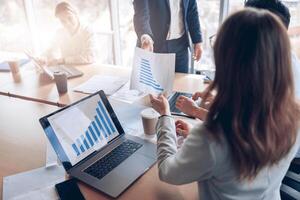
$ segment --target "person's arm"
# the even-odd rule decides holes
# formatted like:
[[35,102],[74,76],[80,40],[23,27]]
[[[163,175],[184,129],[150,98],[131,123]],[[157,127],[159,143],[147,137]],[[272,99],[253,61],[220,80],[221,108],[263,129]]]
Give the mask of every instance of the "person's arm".
[[63,58],[64,64],[89,64],[94,63],[96,59],[95,50],[95,45],[96,43],[95,38],[95,34],[94,32],[90,30],[86,30],[86,36],[83,41],[79,41],[81,42],[85,45],[84,46],[81,50],[81,53],[78,55],[70,56]]
[[207,179],[211,177],[216,163],[214,153],[205,136],[205,132],[203,127],[197,127],[193,129],[179,150],[177,150],[176,141],[175,123],[172,117],[163,116],[159,120],[157,126],[157,136],[158,141],[157,142],[158,162],[159,176],[161,180],[168,183],[177,185],[190,183],[195,181],[199,181]]
[[199,19],[197,4],[196,0],[190,0],[189,3],[187,11],[187,20],[189,31],[193,44],[203,43],[202,42],[202,36],[200,24]]
[[205,120],[207,115],[208,111],[205,107],[201,107],[193,100],[189,98],[184,96],[181,96],[177,99],[176,104],[176,108],[180,110],[182,112],[190,116],[197,118],[201,120]]
[[193,47],[193,58],[197,61],[199,61],[201,57],[203,49],[202,48],[202,37],[199,19],[198,10],[196,0],[190,0],[189,3],[187,13],[187,21],[190,35],[194,46]]
[[134,0],[133,4],[134,6],[134,19],[133,17],[134,26],[137,36],[140,42],[141,42],[142,36],[148,35],[151,38],[153,38],[153,36],[150,24],[150,14],[148,0]]

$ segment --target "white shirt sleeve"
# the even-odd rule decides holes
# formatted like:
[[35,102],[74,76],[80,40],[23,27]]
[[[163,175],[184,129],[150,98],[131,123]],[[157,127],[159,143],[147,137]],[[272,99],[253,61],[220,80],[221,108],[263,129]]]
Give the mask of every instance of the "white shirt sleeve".
[[81,39],[81,41],[77,41],[75,42],[79,42],[82,44],[82,48],[78,53],[78,55],[73,55],[64,57],[64,60],[65,64],[89,64],[95,62],[96,57],[95,52],[96,47],[95,49],[96,42],[95,35],[93,32],[89,31],[85,31],[84,36],[84,37],[78,39]]

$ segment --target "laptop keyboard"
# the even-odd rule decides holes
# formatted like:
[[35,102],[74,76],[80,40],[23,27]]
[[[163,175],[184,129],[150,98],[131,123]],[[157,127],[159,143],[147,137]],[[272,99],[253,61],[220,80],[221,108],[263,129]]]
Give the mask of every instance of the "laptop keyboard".
[[142,144],[137,143],[131,140],[126,140],[121,144],[106,155],[102,158],[84,170],[84,172],[99,179],[103,178],[106,175],[115,168],[126,159],[140,148],[142,147]]
[[192,96],[192,94],[190,93],[179,92],[175,92],[170,98],[168,101],[169,101],[170,109],[171,113],[173,113],[184,114],[181,111],[176,108],[176,102],[178,97],[182,95],[183,96],[187,96],[185,97],[191,98]]

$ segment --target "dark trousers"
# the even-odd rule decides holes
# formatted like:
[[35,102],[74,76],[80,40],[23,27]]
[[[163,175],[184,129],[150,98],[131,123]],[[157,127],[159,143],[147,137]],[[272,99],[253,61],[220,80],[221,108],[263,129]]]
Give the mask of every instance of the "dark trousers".
[[181,37],[181,38],[173,40],[155,41],[154,44],[154,52],[159,53],[174,53],[176,54],[175,67],[175,72],[188,73],[189,71],[189,52],[188,50],[189,44],[187,35],[185,35]]

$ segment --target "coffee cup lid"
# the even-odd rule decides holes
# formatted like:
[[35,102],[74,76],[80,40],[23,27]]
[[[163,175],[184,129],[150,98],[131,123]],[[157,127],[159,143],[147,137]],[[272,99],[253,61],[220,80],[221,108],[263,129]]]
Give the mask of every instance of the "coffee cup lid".
[[148,108],[141,111],[141,116],[145,118],[151,119],[159,117],[159,113],[152,108]]
[[60,76],[67,75],[65,72],[61,71],[54,71],[53,74],[55,76]]

